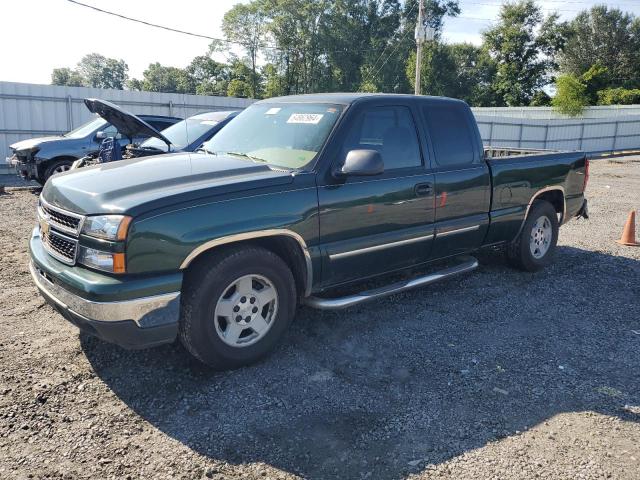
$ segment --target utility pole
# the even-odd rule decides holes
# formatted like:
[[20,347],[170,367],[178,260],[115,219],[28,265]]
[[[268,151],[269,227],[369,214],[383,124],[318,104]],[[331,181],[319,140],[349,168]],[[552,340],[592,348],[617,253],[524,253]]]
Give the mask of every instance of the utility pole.
[[423,0],[419,0],[419,4],[418,15],[417,23],[415,31],[415,38],[417,46],[416,66],[415,79],[415,95],[421,95],[421,90],[420,86],[421,78],[422,49],[422,45],[425,35],[425,31],[423,17],[423,8],[424,10]]
[[424,4],[423,0],[419,0],[419,7],[417,23],[415,31],[415,38],[417,46],[416,59],[415,88],[415,95],[421,95],[421,74],[422,52],[423,43],[428,40],[433,40],[435,37],[435,29],[430,26],[425,26]]

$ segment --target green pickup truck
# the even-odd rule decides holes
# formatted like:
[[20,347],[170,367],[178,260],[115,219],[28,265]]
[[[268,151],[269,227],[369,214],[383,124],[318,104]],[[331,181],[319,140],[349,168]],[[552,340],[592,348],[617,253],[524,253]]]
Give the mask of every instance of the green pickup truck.
[[[561,224],[576,216],[588,216],[584,192],[588,177],[588,162],[584,153],[484,148],[471,110],[464,102],[447,98],[373,94],[319,94],[268,99],[252,105],[195,153],[180,153],[106,164],[53,176],[45,185],[38,202],[38,223],[30,239],[31,274],[42,295],[68,320],[90,334],[131,349],[172,342],[179,338],[192,355],[216,369],[232,368],[251,363],[268,353],[283,335],[301,303],[321,309],[339,309],[473,270],[479,265],[469,254],[482,247],[503,245],[513,266],[534,272],[551,262]],[[357,290],[363,280],[393,273],[394,280],[372,290]],[[358,292],[342,296],[330,292]]]

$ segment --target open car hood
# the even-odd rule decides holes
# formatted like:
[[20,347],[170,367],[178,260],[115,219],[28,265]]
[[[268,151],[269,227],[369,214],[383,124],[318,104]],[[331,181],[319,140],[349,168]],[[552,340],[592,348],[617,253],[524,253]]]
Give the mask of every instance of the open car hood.
[[171,143],[166,137],[153,127],[133,114],[124,110],[118,106],[107,101],[93,98],[85,98],[84,102],[89,111],[97,114],[109,122],[123,135],[131,139],[141,136],[155,137],[170,145]]

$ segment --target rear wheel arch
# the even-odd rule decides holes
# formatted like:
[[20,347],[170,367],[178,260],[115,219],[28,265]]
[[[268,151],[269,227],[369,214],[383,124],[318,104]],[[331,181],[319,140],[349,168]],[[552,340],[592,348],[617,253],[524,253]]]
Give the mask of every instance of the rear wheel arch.
[[252,232],[224,237],[207,242],[193,250],[182,263],[180,268],[188,274],[197,265],[201,263],[211,256],[231,247],[246,246],[259,246],[276,254],[287,264],[293,275],[299,296],[308,296],[311,290],[312,274],[312,266],[310,256],[305,243],[301,236],[288,230],[271,230],[265,231]]
[[[540,190],[534,195],[529,203],[527,211],[527,216],[533,204],[537,201],[546,201],[552,205],[560,216],[559,223],[564,223],[566,210],[566,206],[565,193],[563,188],[558,186],[559,187],[551,187]],[[525,220],[526,222],[526,215]]]

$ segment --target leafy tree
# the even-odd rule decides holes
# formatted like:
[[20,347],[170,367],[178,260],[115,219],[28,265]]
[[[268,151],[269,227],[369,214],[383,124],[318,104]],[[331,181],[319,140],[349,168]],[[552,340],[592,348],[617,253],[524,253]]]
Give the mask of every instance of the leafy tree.
[[187,86],[186,90],[191,93],[195,93],[199,95],[225,95],[231,75],[230,70],[228,65],[214,60],[209,56],[203,55],[194,58],[185,70]]
[[77,72],[83,79],[83,81],[87,86],[99,88],[123,89],[128,77],[128,67],[124,60],[112,59],[96,53],[91,53],[83,57],[77,65]]
[[[430,42],[423,47],[423,55],[421,77],[421,90],[424,94],[447,96],[463,99],[472,106],[502,106],[501,97],[494,91],[492,83],[496,70],[496,64],[484,49],[467,43],[449,45],[434,42]],[[406,73],[412,84],[415,77],[416,53],[412,52],[407,61]]]
[[620,88],[611,88],[602,90],[598,92],[598,105],[625,105],[640,104],[640,89],[626,89],[618,87]]
[[555,109],[561,113],[570,116],[576,116],[580,115],[589,103],[589,99],[586,86],[580,79],[573,75],[569,74],[565,74],[558,77],[556,81],[556,94],[552,100],[552,104]]
[[610,87],[640,86],[640,20],[632,15],[615,8],[610,8],[605,5],[593,6],[589,11],[581,11],[569,24],[565,34],[566,40],[564,47],[558,55],[560,68],[563,73],[579,76],[584,74],[595,64],[607,69],[609,73],[608,82]]
[[124,60],[112,59],[96,53],[91,53],[83,57],[77,65],[77,69],[63,68],[55,68],[52,73],[52,84],[56,85],[79,86],[102,88],[123,89],[128,77],[128,67]]
[[132,78],[128,80],[127,81],[126,86],[128,90],[137,91],[142,91],[143,89],[143,82],[138,79]]
[[596,63],[593,65],[579,77],[581,81],[586,87],[586,94],[588,99],[589,105],[596,105],[598,101],[598,92],[608,87],[610,83],[610,76],[608,68]]
[[190,86],[189,78],[184,70],[179,68],[164,66],[157,62],[151,64],[143,73],[143,78],[141,82],[141,86],[143,91],[174,93],[196,93],[189,90]]
[[227,39],[241,44],[245,50],[251,67],[251,97],[257,97],[259,89],[257,67],[258,55],[263,45],[266,32],[266,25],[264,11],[257,3],[250,3],[248,4],[237,4],[225,13],[222,24],[222,29]]
[[[389,47],[381,56],[381,63],[385,65],[376,67],[370,81],[375,83],[379,91],[392,91],[406,93],[413,91],[413,84],[415,80],[415,52],[416,46],[414,38],[414,30],[418,15],[418,0],[408,0],[404,2],[398,29],[389,41]],[[436,40],[440,39],[445,17],[456,17],[461,11],[457,0],[426,0],[425,5],[425,24],[434,28]],[[434,56],[426,47],[423,51],[426,56]],[[408,64],[412,60],[414,64],[411,68]],[[404,69],[405,75],[400,74]],[[376,52],[376,58],[380,57]],[[407,74],[410,70],[413,74]]]
[[540,90],[535,92],[531,99],[530,106],[552,106],[552,99],[544,90]]
[[553,53],[561,47],[563,37],[557,23],[557,15],[550,15],[545,19],[540,8],[531,0],[522,0],[516,3],[502,5],[497,25],[483,33],[484,42],[491,56],[497,63],[497,70],[494,85],[495,90],[502,96],[506,104],[510,106],[528,105],[534,93],[549,82],[549,71],[554,68]]
[[52,85],[71,86],[75,86],[79,87],[84,85],[82,77],[77,73],[79,72],[66,67],[61,68],[55,68],[52,73],[51,77],[52,81],[51,80]]
[[278,71],[276,65],[269,63],[264,66],[262,70],[262,75],[265,79],[264,96],[268,98],[271,97],[280,96],[284,94],[284,78]]

